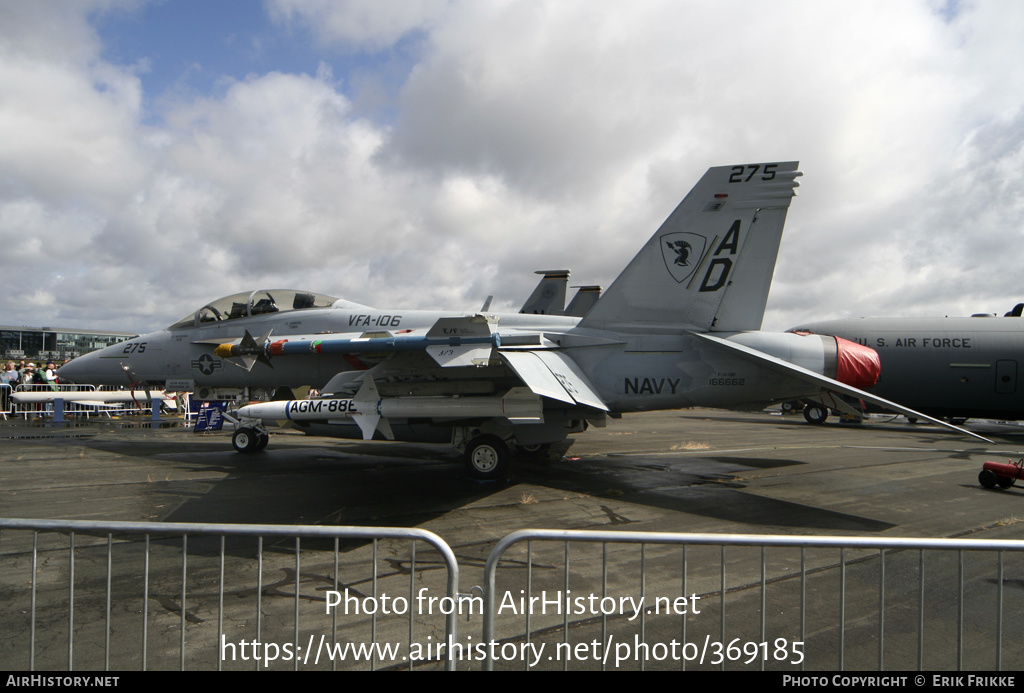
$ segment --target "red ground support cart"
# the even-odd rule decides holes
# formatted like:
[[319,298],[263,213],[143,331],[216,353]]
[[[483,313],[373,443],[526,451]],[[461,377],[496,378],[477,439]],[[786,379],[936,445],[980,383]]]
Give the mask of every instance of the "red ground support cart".
[[1016,463],[1011,461],[1007,463],[985,462],[982,470],[979,474],[979,482],[986,488],[993,488],[997,486],[1004,489],[1009,488],[1014,485],[1015,481],[1024,477],[1024,457]]

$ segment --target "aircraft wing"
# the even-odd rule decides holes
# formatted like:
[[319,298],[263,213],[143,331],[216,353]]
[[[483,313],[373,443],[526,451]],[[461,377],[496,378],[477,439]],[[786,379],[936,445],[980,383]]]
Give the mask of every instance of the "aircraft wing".
[[907,416],[919,418],[994,445],[994,441],[952,424],[929,416],[867,392],[850,386],[807,369],[769,355],[754,349],[703,333],[691,332],[692,335],[738,354],[769,368],[820,386],[828,390],[855,397]]
[[245,357],[251,360],[255,357],[275,358],[301,354],[367,354],[390,358],[393,365],[397,356],[414,352],[426,353],[441,368],[485,366],[493,362],[497,351],[505,363],[533,393],[573,405],[583,405],[604,411],[608,408],[576,363],[566,355],[556,350],[557,345],[542,334],[519,334],[503,335],[495,332],[496,322],[482,315],[439,318],[428,330],[417,330],[399,334],[384,332],[367,333],[358,337],[334,335],[294,335],[272,342],[267,335],[254,339],[248,332],[238,345],[223,345],[217,353],[223,357]]
[[535,394],[572,404],[579,404],[606,411],[609,409],[600,398],[579,368],[569,357],[556,351],[520,351],[504,350],[499,353],[510,367]]

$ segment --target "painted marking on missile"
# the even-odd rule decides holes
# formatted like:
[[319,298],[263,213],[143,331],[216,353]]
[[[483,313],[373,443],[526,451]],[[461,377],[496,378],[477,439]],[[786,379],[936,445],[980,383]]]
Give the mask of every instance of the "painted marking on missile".
[[287,418],[291,419],[293,414],[326,414],[349,413],[358,413],[357,407],[355,401],[351,399],[330,399],[328,400],[297,400],[289,403],[285,411]]
[[624,394],[647,394],[651,395],[670,394],[676,394],[681,379],[677,378],[624,378]]

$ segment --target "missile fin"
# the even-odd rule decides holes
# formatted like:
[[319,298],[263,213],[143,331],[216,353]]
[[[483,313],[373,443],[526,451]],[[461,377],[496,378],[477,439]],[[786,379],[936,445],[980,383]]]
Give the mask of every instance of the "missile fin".
[[376,432],[378,423],[382,418],[377,414],[356,414],[351,417],[359,427],[363,435],[363,440],[371,440]]

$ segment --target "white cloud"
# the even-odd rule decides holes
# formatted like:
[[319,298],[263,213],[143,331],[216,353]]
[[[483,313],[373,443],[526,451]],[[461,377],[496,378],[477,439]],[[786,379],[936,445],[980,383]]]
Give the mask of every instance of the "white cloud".
[[343,43],[352,51],[376,51],[390,47],[411,32],[422,30],[432,24],[446,8],[447,0],[391,0],[384,2],[368,0],[268,0],[267,8],[273,18],[286,24],[297,23],[308,29],[323,43]]
[[[261,285],[306,288],[381,306],[474,308],[490,293],[499,305],[517,306],[533,287],[535,269],[570,266],[575,281],[607,284],[709,165],[800,158],[805,173],[783,244],[765,326],[783,328],[809,319],[856,314],[958,314],[1008,308],[1017,301],[1015,254],[1024,220],[1024,67],[1024,5],[991,2],[953,6],[960,13],[949,17],[929,2],[805,3],[572,1],[346,3],[274,1],[266,5],[278,23],[311,31],[321,45],[345,52],[384,53],[415,37],[413,60],[388,119],[371,119],[339,87],[353,80],[323,64],[316,75],[270,72],[223,83],[214,94],[170,93],[158,102],[160,125],[145,125],[143,83],[132,68],[107,62],[91,22],[110,2],[51,9],[49,3],[13,3],[12,21],[0,27],[0,236],[9,253],[0,262],[5,295],[19,297],[0,322],[80,324],[141,331],[169,323],[205,300]],[[44,320],[46,294],[55,296]]]

